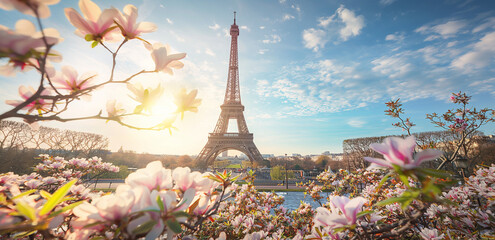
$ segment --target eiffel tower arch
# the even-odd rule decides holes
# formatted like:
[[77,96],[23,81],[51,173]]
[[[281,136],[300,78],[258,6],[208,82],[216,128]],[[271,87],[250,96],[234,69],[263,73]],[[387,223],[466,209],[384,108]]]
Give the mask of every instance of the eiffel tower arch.
[[[219,154],[226,150],[236,150],[245,154],[251,162],[261,162],[263,159],[253,140],[253,134],[249,132],[243,113],[244,107],[241,102],[239,83],[238,60],[237,39],[239,35],[239,28],[236,24],[235,11],[234,13],[234,24],[230,27],[231,43],[230,56],[227,85],[225,94],[224,103],[220,106],[221,112],[213,133],[209,133],[208,141],[196,159],[197,162],[205,163],[206,166],[214,161]],[[236,120],[238,132],[228,132],[228,126],[231,119]]]

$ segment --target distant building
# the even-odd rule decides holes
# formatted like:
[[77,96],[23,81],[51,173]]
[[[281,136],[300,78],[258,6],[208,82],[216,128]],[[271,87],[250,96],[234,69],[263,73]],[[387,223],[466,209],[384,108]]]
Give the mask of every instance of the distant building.
[[273,154],[262,154],[262,156],[264,159],[271,158],[275,157],[275,155]]

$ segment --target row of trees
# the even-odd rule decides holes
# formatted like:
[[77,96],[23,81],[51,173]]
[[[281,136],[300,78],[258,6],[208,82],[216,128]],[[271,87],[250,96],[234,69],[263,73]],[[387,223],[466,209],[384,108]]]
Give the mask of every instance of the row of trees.
[[[479,131],[474,131],[465,139],[460,152],[461,155],[469,159],[471,165],[483,164],[488,165],[495,162],[495,141],[490,137],[485,135]],[[366,168],[369,164],[363,157],[378,157],[378,154],[369,147],[372,143],[382,142],[386,138],[391,136],[381,136],[379,137],[367,137],[363,138],[347,139],[343,141],[343,145],[344,161],[350,169]],[[418,148],[422,149],[433,148],[438,149],[447,154],[454,152],[459,144],[461,137],[459,132],[447,131],[433,131],[429,132],[412,133],[416,138]],[[436,168],[441,164],[441,160],[427,162],[427,167]],[[444,169],[451,170],[455,170],[453,164],[447,164]]]
[[34,158],[42,153],[63,157],[67,159],[75,157],[82,158],[87,158],[95,156],[102,157],[110,152],[107,150],[109,142],[105,136],[97,134],[57,129],[58,128],[41,127],[35,132],[28,124],[20,122],[4,120],[0,122],[0,159],[2,164],[0,164],[0,172],[9,172],[24,173],[31,172],[31,168],[37,160]]
[[105,157],[105,161],[113,163],[115,165],[122,166],[126,166],[129,168],[141,168],[145,167],[149,163],[155,161],[161,161],[162,165],[168,168],[184,167],[197,168],[197,164],[190,156],[186,155],[179,156],[173,155],[158,155],[143,153],[138,153],[131,151],[120,151],[118,152],[109,154]]

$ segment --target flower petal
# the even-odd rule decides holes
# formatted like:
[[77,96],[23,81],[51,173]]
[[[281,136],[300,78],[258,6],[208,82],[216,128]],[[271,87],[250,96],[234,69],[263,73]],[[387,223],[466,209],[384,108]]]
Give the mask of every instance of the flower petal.
[[93,22],[97,22],[99,17],[101,14],[101,9],[98,7],[99,6],[90,0],[80,0],[79,5],[80,8],[85,18]]

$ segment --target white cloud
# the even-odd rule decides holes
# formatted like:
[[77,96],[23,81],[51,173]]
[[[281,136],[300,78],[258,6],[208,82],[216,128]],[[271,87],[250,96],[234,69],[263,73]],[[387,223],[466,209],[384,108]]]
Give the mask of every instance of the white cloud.
[[428,37],[424,40],[427,41],[431,41],[436,39],[441,38],[445,39],[454,37],[461,30],[467,26],[466,22],[462,20],[452,20],[445,23],[440,24],[432,26],[424,25],[414,31],[423,34],[428,35]]
[[267,97],[269,96],[269,92],[268,88],[269,86],[269,82],[266,80],[258,80],[257,83],[257,88],[256,93],[257,91],[258,95]]
[[256,118],[267,119],[273,118],[274,117],[270,114],[266,113],[262,114],[260,114],[256,116]]
[[241,28],[239,29],[247,30],[249,33],[250,31],[249,27],[248,27],[244,25],[239,27]]
[[313,51],[318,51],[319,48],[323,47],[328,40],[328,38],[332,36],[334,32],[338,32],[338,35],[342,41],[347,41],[349,38],[357,36],[361,33],[361,29],[365,26],[364,17],[361,15],[357,16],[354,12],[348,9],[341,5],[335,12],[332,16],[324,17],[320,17],[318,20],[318,25],[324,29],[319,29],[311,28],[303,30],[303,38],[305,47],[313,49]]
[[262,55],[266,53],[268,50],[269,49],[259,49],[258,52],[258,54]]
[[400,56],[401,55],[398,55],[394,56],[390,56],[392,57],[384,56],[379,58],[372,61],[370,62],[375,65],[372,69],[373,71],[378,72],[391,78],[395,78],[403,76],[411,70],[412,65],[405,60],[406,59]]
[[282,19],[282,21],[286,21],[296,18],[294,16],[289,14],[285,14]]
[[362,128],[366,123],[366,122],[360,119],[351,119],[346,123],[350,126],[356,128]]
[[210,26],[208,26],[209,28],[213,30],[217,30],[221,28],[220,27],[219,25],[215,23],[214,25]]
[[437,25],[431,28],[435,31],[435,32],[443,36],[449,36],[453,35],[457,33],[463,28],[467,25],[466,24],[464,21],[449,21],[449,22],[442,24]]
[[319,48],[323,48],[326,43],[328,40],[326,37],[326,32],[322,30],[319,30],[312,28],[303,31],[303,38],[304,46],[307,48],[313,49],[315,52],[319,50]]
[[211,49],[207,48],[206,47],[205,52],[206,54],[211,56],[215,56],[215,54]]
[[345,8],[342,4],[337,11],[338,16],[345,25],[344,27],[340,29],[340,36],[345,42],[350,37],[359,35],[361,30],[365,25],[364,21],[364,17],[362,15],[356,16],[354,12],[350,10]]
[[472,33],[476,33],[484,30],[490,28],[494,28],[495,26],[495,17],[491,17],[487,19],[486,19],[484,23],[478,26],[472,30]]
[[269,36],[268,39],[266,39],[262,40],[263,43],[268,44],[272,44],[276,43],[281,42],[281,37],[275,34],[273,34]]
[[393,41],[402,42],[404,39],[405,38],[404,33],[399,33],[397,32],[393,34],[388,34],[385,39],[387,41]]
[[493,59],[495,52],[495,31],[487,34],[476,43],[471,51],[463,55],[452,61],[452,66],[469,72],[475,69],[479,69],[485,67],[490,64]]
[[322,17],[318,19],[319,23],[318,25],[322,27],[327,27],[330,23],[334,21],[335,15],[331,15],[333,16],[326,17]]
[[380,0],[380,4],[385,5],[389,5],[395,2],[397,0]]
[[440,59],[436,57],[437,53],[438,55],[439,53],[438,49],[432,46],[428,46],[418,50],[418,53],[422,53],[420,54],[423,55],[425,61],[429,64],[436,64],[440,62]]
[[166,20],[168,23],[172,25],[173,23],[173,21],[171,19],[167,18],[166,19]]
[[314,67],[317,68],[320,75],[320,80],[328,83],[332,83],[333,85],[345,87],[349,87],[353,84],[346,82],[346,79],[356,79],[360,78],[359,74],[356,74],[354,67],[336,64],[334,60],[328,59],[318,61],[318,65]]
[[279,0],[279,4],[280,3],[282,4],[286,2],[286,0]]
[[178,42],[185,42],[185,39],[180,36],[176,33],[173,31],[171,30],[169,31],[171,35],[175,37]]
[[300,13],[301,11],[300,7],[298,6],[300,5],[291,5],[291,8],[295,9],[297,13]]
[[263,30],[264,28],[265,30],[265,26],[260,26],[259,29]]

